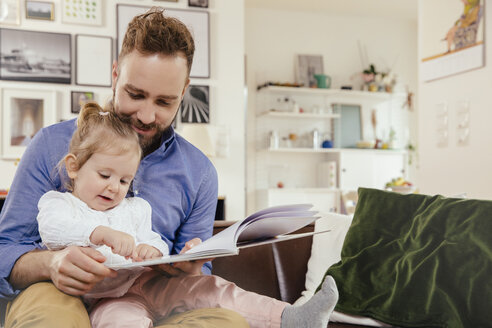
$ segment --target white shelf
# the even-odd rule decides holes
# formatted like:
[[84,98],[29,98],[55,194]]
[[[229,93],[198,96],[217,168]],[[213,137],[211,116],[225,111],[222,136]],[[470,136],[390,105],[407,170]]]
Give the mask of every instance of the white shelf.
[[315,148],[317,149],[311,148],[291,148],[281,147],[276,149],[269,149],[271,148],[260,150],[262,151],[272,153],[326,153],[355,152],[362,152],[366,153],[370,152],[377,153],[406,154],[408,151],[401,149],[374,149],[352,148]]
[[284,118],[288,118],[313,119],[331,119],[340,118],[340,114],[324,114],[302,113],[287,112],[277,111],[268,111],[260,114],[258,117]]
[[291,147],[293,148],[279,147],[281,148],[273,149],[265,149],[263,150],[267,152],[278,153],[333,153],[340,152],[340,149],[336,148],[316,148],[318,149],[310,148],[297,148]]
[[380,102],[390,100],[392,96],[400,95],[395,93],[380,92],[358,91],[353,90],[331,89],[305,88],[287,87],[271,86],[263,88],[258,92],[285,93],[303,95],[307,95],[328,96],[333,98],[334,100],[354,102],[366,101],[375,102]]

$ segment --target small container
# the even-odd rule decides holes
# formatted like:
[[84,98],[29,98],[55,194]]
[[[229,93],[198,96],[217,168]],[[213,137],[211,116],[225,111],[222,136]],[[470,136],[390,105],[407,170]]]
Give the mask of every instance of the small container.
[[279,147],[279,137],[277,131],[274,130],[270,132],[270,136],[269,145],[270,149],[278,149]]
[[320,147],[320,135],[318,130],[316,129],[315,128],[312,132],[312,136],[313,148],[316,149]]

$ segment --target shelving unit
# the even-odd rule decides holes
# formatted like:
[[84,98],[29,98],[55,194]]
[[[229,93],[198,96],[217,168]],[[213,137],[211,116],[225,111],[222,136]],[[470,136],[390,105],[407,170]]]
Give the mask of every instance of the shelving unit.
[[[269,86],[257,91],[256,118],[256,134],[255,138],[256,156],[255,166],[256,208],[299,202],[312,202],[317,210],[340,212],[341,195],[344,191],[355,190],[361,186],[365,187],[384,188],[384,183],[398,176],[406,176],[407,154],[405,150],[341,148],[321,148],[321,142],[325,139],[330,139],[335,145],[341,128],[335,128],[342,118],[342,105],[358,105],[362,110],[379,106],[396,107],[392,102],[402,96],[395,94],[346,90],[297,88]],[[273,130],[280,139],[278,143],[271,144],[270,136]],[[312,138],[314,129],[318,131],[321,139],[315,145]],[[330,166],[330,172],[322,171]]]
[[286,118],[307,119],[327,119],[338,118],[341,116],[338,114],[324,114],[304,113],[282,112],[273,111],[269,111],[267,112],[262,113],[257,117],[263,117],[282,118]]

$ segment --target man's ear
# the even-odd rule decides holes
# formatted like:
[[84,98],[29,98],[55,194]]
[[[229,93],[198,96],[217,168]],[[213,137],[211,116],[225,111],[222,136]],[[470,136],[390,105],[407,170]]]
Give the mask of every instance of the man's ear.
[[70,179],[74,179],[77,177],[77,173],[79,169],[76,159],[76,157],[74,154],[70,153],[65,157],[64,162],[65,160],[65,167],[68,175]]
[[117,60],[114,60],[112,66],[112,88],[114,92],[116,85],[116,84],[118,77],[118,64]]
[[190,80],[188,77],[187,80],[183,89],[182,92],[181,97],[181,101],[183,98],[185,93],[187,88],[188,88],[190,84]]

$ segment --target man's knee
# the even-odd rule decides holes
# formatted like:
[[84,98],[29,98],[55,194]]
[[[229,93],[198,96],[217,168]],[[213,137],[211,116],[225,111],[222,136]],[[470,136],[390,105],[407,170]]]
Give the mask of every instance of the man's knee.
[[200,309],[194,310],[171,316],[155,324],[156,328],[186,327],[189,328],[228,328],[232,327],[237,328],[248,328],[249,326],[246,320],[241,315],[234,311],[221,308],[209,308],[205,309]]
[[80,298],[68,295],[58,290],[52,283],[44,282],[32,285],[22,292],[8,305],[5,322],[5,328],[44,327],[54,328],[58,327],[91,328],[88,315],[83,303]]

